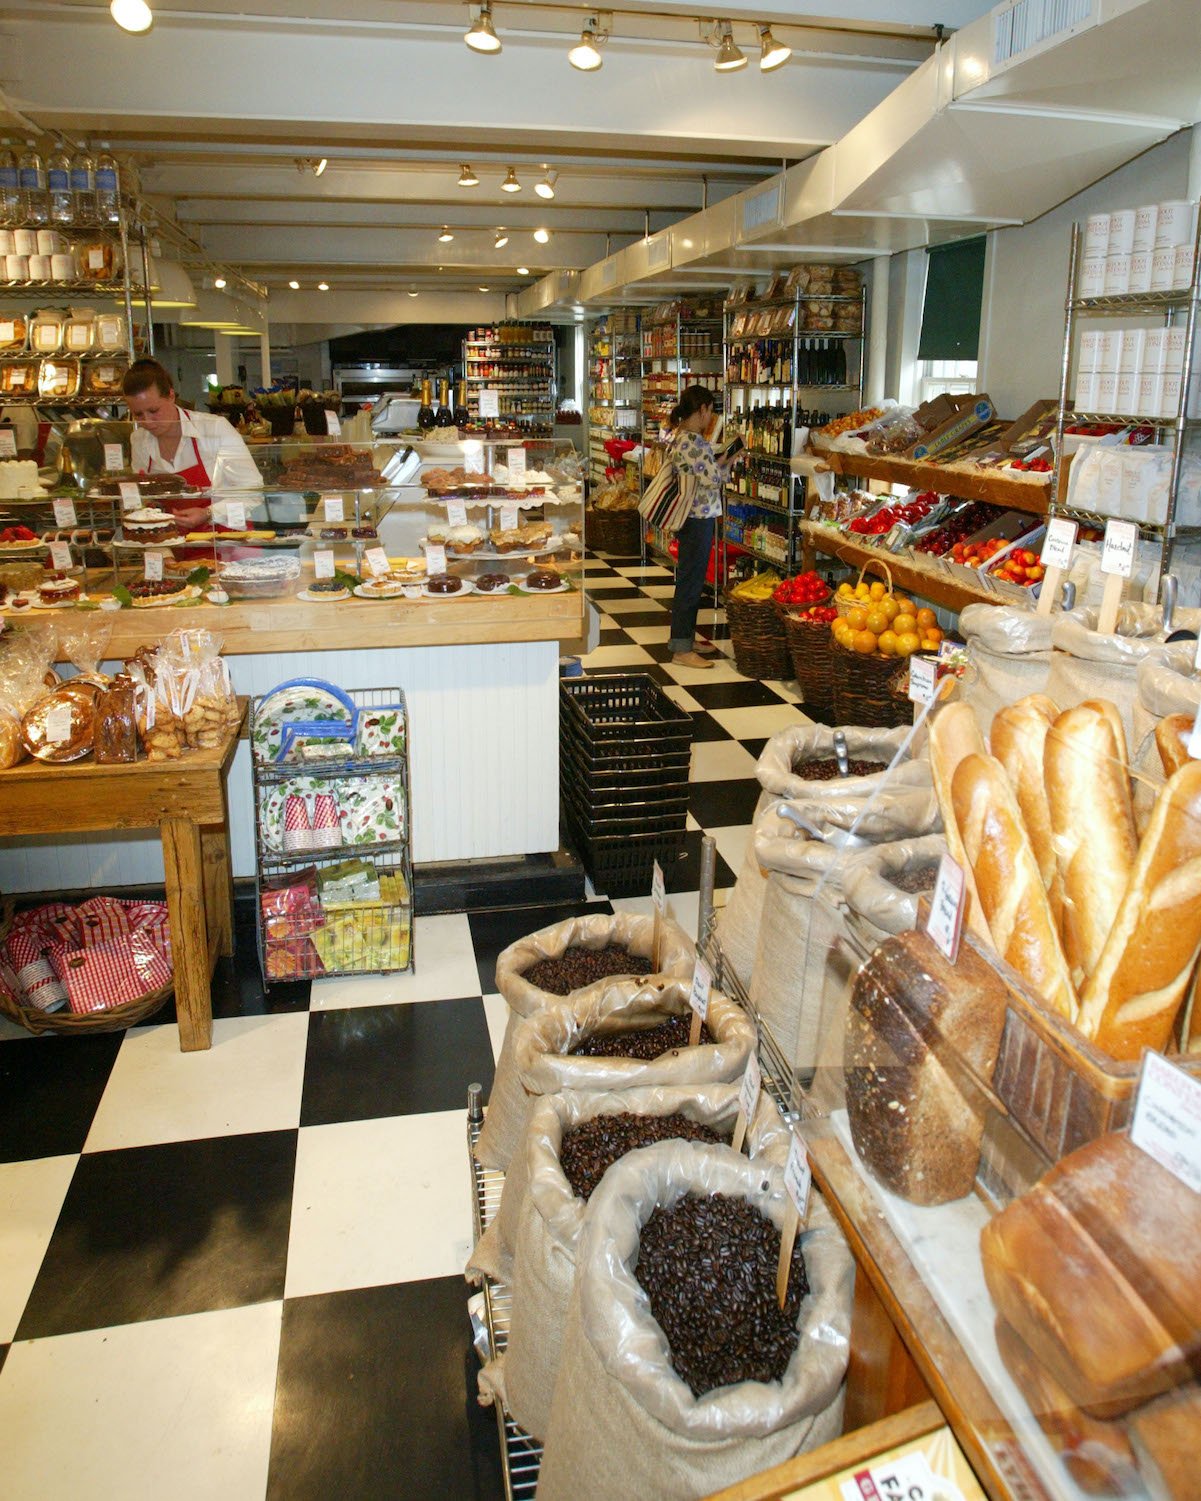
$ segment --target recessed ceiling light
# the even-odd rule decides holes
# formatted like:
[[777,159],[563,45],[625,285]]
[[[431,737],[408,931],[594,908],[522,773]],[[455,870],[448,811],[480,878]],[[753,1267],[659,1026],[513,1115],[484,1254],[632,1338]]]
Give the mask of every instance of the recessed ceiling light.
[[510,166],[505,178],[501,185],[502,191],[512,193],[521,191],[521,185],[516,176],[515,169]]
[[508,244],[509,238],[502,228],[497,233],[494,245],[494,249],[498,251]]
[[439,242],[444,243],[450,243],[454,238],[453,232],[450,231],[448,227],[444,226],[438,237]]
[[791,48],[775,40],[769,26],[764,25],[759,27],[759,34],[761,45],[760,70],[765,72],[772,71],[784,64],[791,55]]
[[550,238],[550,232],[544,228],[538,228],[533,233],[533,237],[536,242],[544,245],[548,243]]
[[153,14],[146,0],[111,0],[110,13],[114,21],[123,29],[132,33],[141,33],[147,31],[153,23]]
[[324,292],[329,290],[329,283],[322,281],[317,284],[317,290]]
[[481,293],[485,293],[490,290],[488,286],[484,285],[479,285],[478,289]]
[[523,266],[517,267],[517,274],[524,276],[530,275],[529,268]]
[[736,71],[746,66],[747,58],[733,41],[731,23],[727,20],[719,23],[717,38],[718,54],[713,67],[718,71]]
[[226,278],[222,276],[215,277],[215,279],[213,284],[215,288],[219,290],[223,289],[227,286],[227,282]]
[[463,38],[469,47],[478,52],[490,54],[498,53],[501,49],[501,43],[494,30],[491,15],[491,0],[481,0],[479,18],[472,23]]
[[415,289],[409,289],[407,295],[410,297],[417,297],[419,294],[418,290],[414,288]]
[[572,66],[581,71],[594,71],[600,69],[603,61],[599,48],[605,39],[604,34],[597,34],[596,17],[589,17],[582,30],[579,43],[568,51],[568,59]]
[[479,178],[468,164],[462,164],[460,174],[458,181],[458,185],[464,187],[471,187],[479,184]]
[[291,290],[300,290],[300,283],[296,280],[290,280],[288,284]]
[[545,172],[545,177],[534,186],[536,194],[546,200],[553,200],[555,196],[555,185],[558,175],[557,170],[548,168]]

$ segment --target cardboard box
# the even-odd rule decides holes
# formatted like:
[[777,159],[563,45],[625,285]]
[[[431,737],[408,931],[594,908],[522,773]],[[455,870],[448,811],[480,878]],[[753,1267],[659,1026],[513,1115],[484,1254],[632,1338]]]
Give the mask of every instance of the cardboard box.
[[995,411],[991,398],[984,393],[968,398],[968,404],[964,405],[938,427],[924,435],[904,456],[909,459],[936,461],[940,452],[962,441],[994,419]]

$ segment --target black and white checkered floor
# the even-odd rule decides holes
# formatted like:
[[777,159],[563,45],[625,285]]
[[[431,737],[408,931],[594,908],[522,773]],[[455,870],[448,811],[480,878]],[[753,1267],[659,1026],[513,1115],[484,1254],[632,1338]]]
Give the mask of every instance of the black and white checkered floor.
[[[261,987],[251,931],[239,931],[238,958],[217,971],[213,1049],[183,1056],[170,1010],[121,1035],[36,1040],[0,1021],[0,1490],[7,1501],[162,1501],[356,1500],[463,1501],[503,1496],[494,1418],[477,1407],[462,1269],[470,1247],[470,1188],[465,1139],[465,1094],[472,1079],[489,1087],[505,1016],[494,982],[495,955],[516,937],[580,909],[612,910],[600,899],[583,904],[418,917],[415,974]],[[603,612],[601,644],[584,665],[649,671],[696,720],[688,858],[669,874],[673,913],[695,932],[700,831],[714,832],[720,853],[717,886],[728,888],[741,861],[757,791],[753,764],[765,737],[800,717],[788,685],[747,682],[724,657],[710,672],[671,667],[666,642],[671,579],[664,569],[590,562],[587,588]],[[708,610],[700,629],[722,646],[727,628]],[[617,909],[648,910],[649,897],[616,900]]]

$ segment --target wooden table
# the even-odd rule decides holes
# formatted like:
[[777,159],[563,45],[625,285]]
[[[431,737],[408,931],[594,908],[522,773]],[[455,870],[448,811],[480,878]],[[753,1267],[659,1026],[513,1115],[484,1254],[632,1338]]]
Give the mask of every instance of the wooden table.
[[233,908],[226,792],[226,780],[239,735],[235,729],[219,747],[192,751],[176,762],[143,761],[126,765],[99,765],[90,760],[55,766],[32,759],[0,773],[0,836],[17,837],[51,834],[158,828],[162,844],[172,943],[177,1016],[182,1051],[209,1049],[212,1036],[211,979],[217,956],[233,954]]

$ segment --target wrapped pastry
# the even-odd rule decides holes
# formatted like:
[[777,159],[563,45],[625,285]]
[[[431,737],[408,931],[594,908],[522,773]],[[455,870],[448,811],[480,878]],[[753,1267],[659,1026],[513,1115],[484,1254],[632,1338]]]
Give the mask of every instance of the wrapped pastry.
[[98,763],[107,764],[129,763],[137,759],[139,747],[136,720],[134,682],[127,674],[118,674],[98,696],[94,744],[95,757]]
[[61,685],[27,711],[22,720],[22,736],[25,747],[34,758],[49,762],[70,762],[87,755],[92,748],[96,717],[96,697],[99,690],[94,685],[72,682]]

